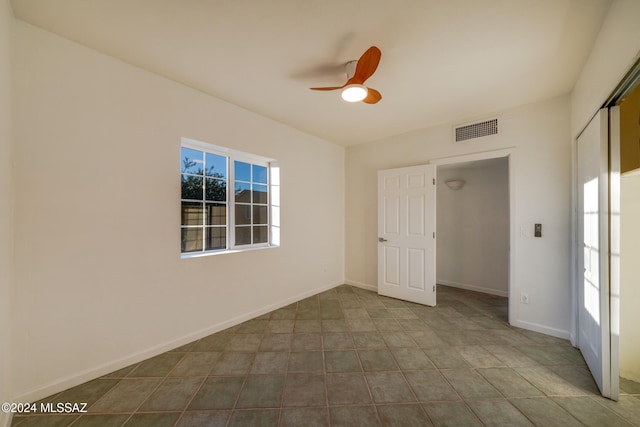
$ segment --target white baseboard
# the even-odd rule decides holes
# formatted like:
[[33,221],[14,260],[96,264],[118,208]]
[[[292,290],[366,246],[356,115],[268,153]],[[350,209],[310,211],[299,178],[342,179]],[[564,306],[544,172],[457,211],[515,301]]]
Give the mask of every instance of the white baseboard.
[[563,339],[570,340],[571,336],[570,331],[561,330],[538,324],[524,321],[520,320],[510,322],[511,326],[529,330]]
[[435,283],[447,286],[473,291],[505,297],[508,297],[509,295],[508,291],[499,290],[487,288],[479,286],[450,281],[437,279]]
[[[508,292],[504,291],[486,288],[477,286],[442,280],[437,280],[437,283],[442,285],[474,291],[506,297],[508,297]],[[353,286],[367,290],[372,291],[377,293],[378,289],[377,285],[372,285],[360,282],[347,279],[345,280],[345,284]]]
[[[510,319],[510,323],[512,326],[564,339],[571,340],[571,335],[569,331],[561,330],[538,324],[519,320],[514,320]],[[442,285],[490,294],[505,297],[509,297],[508,291],[504,291],[480,287],[478,286],[465,284],[443,280],[437,280],[437,283]]]
[[253,311],[213,325],[204,329],[191,333],[179,338],[130,355],[120,359],[106,363],[73,375],[52,382],[36,389],[25,392],[13,398],[13,402],[33,402],[67,389],[76,386],[155,356],[239,324],[246,321],[286,306],[293,303],[344,284],[344,280],[314,289],[266,306]]
[[377,285],[371,285],[355,281],[349,280],[345,280],[345,284],[353,286],[374,292],[378,293],[378,289]]
[[11,426],[12,418],[12,414],[0,411],[0,426],[5,427],[9,427]]

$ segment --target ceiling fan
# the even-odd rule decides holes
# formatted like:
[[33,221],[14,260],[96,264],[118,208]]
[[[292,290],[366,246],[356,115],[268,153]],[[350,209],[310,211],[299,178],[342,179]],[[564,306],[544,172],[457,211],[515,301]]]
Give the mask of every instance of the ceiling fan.
[[381,57],[381,50],[375,46],[370,46],[357,61],[351,61],[345,64],[347,75],[347,81],[344,85],[335,87],[317,87],[309,89],[328,91],[342,89],[341,95],[344,100],[350,102],[357,102],[361,101],[365,103],[372,104],[379,102],[382,98],[380,92],[372,88],[364,86],[364,82],[373,75],[377,68]]

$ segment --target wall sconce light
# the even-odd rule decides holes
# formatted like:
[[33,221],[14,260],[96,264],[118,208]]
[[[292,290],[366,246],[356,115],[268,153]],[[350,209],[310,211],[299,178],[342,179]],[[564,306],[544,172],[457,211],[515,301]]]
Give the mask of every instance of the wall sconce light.
[[458,179],[454,179],[456,180],[451,180],[445,181],[445,183],[450,189],[454,190],[458,190],[464,186],[466,182],[466,181]]

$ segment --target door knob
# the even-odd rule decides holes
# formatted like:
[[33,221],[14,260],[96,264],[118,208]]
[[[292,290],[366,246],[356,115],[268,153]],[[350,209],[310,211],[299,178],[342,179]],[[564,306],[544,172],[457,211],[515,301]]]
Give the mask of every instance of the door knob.
[[387,239],[382,238],[384,237],[379,237],[378,240],[380,242],[387,242]]

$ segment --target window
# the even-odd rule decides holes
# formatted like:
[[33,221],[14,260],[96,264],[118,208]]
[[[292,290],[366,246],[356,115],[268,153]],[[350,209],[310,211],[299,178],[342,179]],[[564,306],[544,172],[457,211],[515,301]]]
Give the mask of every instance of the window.
[[235,178],[234,183],[235,207],[235,245],[263,243],[268,243],[268,192],[267,167],[235,160],[234,165]]
[[279,198],[279,183],[276,175],[278,170],[270,160],[253,155],[190,140],[183,139],[181,150],[181,253],[185,255],[272,246],[277,244],[279,239],[279,204],[276,199]]

